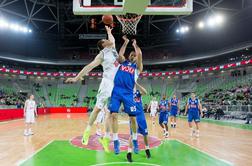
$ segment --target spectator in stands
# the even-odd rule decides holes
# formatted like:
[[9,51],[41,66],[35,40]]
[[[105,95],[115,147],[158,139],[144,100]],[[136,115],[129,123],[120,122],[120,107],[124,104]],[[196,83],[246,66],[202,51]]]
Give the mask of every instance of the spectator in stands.
[[244,124],[250,124],[252,116],[252,112],[249,112],[247,115],[246,120],[248,121]]

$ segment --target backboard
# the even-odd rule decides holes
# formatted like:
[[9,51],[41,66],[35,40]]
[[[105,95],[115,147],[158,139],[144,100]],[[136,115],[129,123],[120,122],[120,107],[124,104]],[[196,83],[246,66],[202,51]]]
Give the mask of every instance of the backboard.
[[109,14],[116,15],[121,14],[132,13],[144,15],[187,15],[192,13],[193,9],[193,0],[73,0],[73,11],[75,15],[98,15]]

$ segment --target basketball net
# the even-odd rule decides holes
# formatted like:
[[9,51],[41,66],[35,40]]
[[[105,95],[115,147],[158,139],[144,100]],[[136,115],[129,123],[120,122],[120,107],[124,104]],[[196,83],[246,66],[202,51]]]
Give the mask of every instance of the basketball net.
[[142,17],[142,15],[132,14],[127,14],[125,15],[118,15],[116,16],[117,20],[121,23],[122,27],[122,32],[127,35],[136,35],[137,31],[137,26],[139,22]]

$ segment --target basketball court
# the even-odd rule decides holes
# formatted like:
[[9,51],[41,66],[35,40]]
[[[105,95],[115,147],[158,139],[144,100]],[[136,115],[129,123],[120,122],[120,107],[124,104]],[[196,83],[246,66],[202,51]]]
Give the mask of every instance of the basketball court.
[[[1,133],[6,133],[0,135],[1,145],[2,152],[0,153],[2,165],[14,165],[29,166],[33,165],[44,166],[63,165],[61,166],[72,165],[124,165],[128,164],[126,157],[125,147],[127,146],[128,130],[128,119],[125,115],[120,116],[119,125],[120,140],[122,144],[121,148],[122,152],[118,157],[114,155],[112,145],[111,148],[112,153],[106,153],[101,150],[103,148],[99,144],[94,131],[92,134],[88,147],[83,147],[80,143],[80,136],[86,125],[88,114],[80,114],[61,114],[41,115],[38,119],[34,129],[35,135],[28,137],[23,137],[23,120],[18,120],[0,123],[0,129]],[[200,138],[193,138],[189,135],[190,131],[187,126],[186,120],[180,118],[176,129],[170,129],[170,135],[169,139],[164,139],[161,128],[152,125],[148,114],[146,114],[149,130],[151,152],[153,157],[150,159],[146,159],[144,151],[133,155],[134,162],[131,165],[189,165],[187,166],[202,165],[208,166],[217,165],[221,166],[224,165],[251,165],[251,156],[252,128],[242,129],[239,127],[233,127],[227,124],[225,126],[217,124],[205,122],[201,122],[201,134]],[[139,136],[140,150],[143,145],[141,136]]]

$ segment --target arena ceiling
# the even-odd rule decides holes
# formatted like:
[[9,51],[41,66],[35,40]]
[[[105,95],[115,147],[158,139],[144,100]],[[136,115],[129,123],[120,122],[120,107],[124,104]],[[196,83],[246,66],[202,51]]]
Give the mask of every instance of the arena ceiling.
[[[7,18],[27,25],[32,28],[36,32],[40,33],[55,34],[64,35],[68,36],[75,35],[82,33],[88,33],[90,30],[90,18],[93,16],[74,16],[72,10],[72,0],[1,0],[0,5],[0,15]],[[176,28],[183,25],[187,25],[192,26],[198,21],[212,14],[221,13],[226,15],[230,18],[234,17],[238,15],[245,10],[251,10],[252,4],[251,0],[194,0],[194,5],[193,3],[194,10],[192,14],[187,16],[145,16],[140,23],[145,26],[139,26],[138,29],[140,35],[150,36],[158,34],[169,33],[169,32],[173,33]]]
[[[194,10],[191,15],[183,16],[144,16],[138,26],[138,36],[141,40],[141,46],[146,49],[150,49],[159,47],[163,47],[174,50],[179,50],[179,54],[186,54],[190,55],[204,51],[210,45],[215,45],[212,50],[221,50],[217,47],[222,43],[226,43],[221,47],[226,48],[231,45],[235,44],[229,41],[245,42],[252,41],[250,35],[251,35],[252,19],[252,0],[194,0]],[[92,33],[92,29],[90,29],[90,19],[94,17],[101,21],[101,16],[74,16],[72,10],[72,0],[0,0],[0,16],[27,26],[33,29],[33,32],[36,36],[51,37],[59,41],[59,49],[75,49],[82,48],[85,43],[89,47],[95,46],[96,41],[84,40],[79,40],[79,34],[87,34]],[[221,13],[227,18],[225,27],[214,35],[210,33],[204,36],[204,33],[198,31],[195,27],[198,21],[206,18],[217,13]],[[192,28],[190,34],[185,35],[179,35],[175,32],[177,28],[184,25],[186,25]],[[120,25],[118,22],[115,29],[115,34],[118,39],[121,35]],[[94,33],[104,33],[103,24],[98,22],[98,30]],[[219,41],[221,37],[226,39],[219,43],[211,42],[213,35]],[[206,43],[204,47],[200,47],[194,48],[200,43],[201,45],[203,38]],[[237,33],[237,35],[232,36],[233,31]],[[181,45],[181,48],[173,48]],[[187,44],[193,43],[193,46]],[[189,51],[194,50],[196,51],[189,52]],[[230,34],[226,31],[230,31]]]

